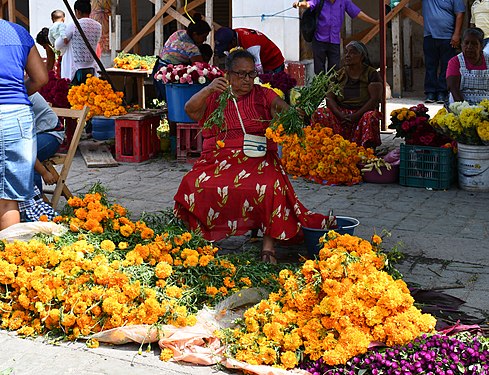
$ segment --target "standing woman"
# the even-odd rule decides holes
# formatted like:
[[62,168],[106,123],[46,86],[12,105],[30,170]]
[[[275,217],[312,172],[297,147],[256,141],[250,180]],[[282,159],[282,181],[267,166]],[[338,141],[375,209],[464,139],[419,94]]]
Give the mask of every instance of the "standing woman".
[[[33,116],[28,96],[39,90],[48,80],[47,71],[35,45],[34,41],[26,29],[16,24],[0,19],[0,55],[2,59],[0,66],[0,230],[20,222],[20,218],[17,201],[23,201],[33,197],[33,183],[34,165],[36,158],[36,138],[33,123]],[[26,71],[28,78],[24,79]]]
[[[80,85],[85,82],[88,74],[95,75],[98,68],[96,61],[86,44],[73,21],[66,26],[66,36],[69,45],[65,45],[65,41],[61,38],[56,39],[55,48],[58,50],[67,49],[62,56],[61,65],[61,78],[65,78],[70,79],[73,85]],[[95,20],[90,18],[91,8],[90,0],[77,0],[74,4],[74,9],[76,17],[94,52],[101,37],[102,29],[102,25]]]

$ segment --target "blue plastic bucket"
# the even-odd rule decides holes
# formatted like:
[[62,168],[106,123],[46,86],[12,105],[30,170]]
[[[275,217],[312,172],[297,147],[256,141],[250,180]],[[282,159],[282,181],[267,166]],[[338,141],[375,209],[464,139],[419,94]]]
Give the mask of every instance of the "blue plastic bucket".
[[207,85],[197,84],[166,84],[165,87],[168,112],[168,118],[170,121],[177,122],[191,123],[195,121],[188,117],[184,109],[185,104],[192,96],[198,92]]
[[[319,239],[330,230],[324,229],[318,229],[302,227],[303,232],[308,255],[309,258],[313,258],[319,254],[319,250],[322,248],[322,244],[319,243]],[[357,219],[349,217],[337,216],[336,219],[338,227],[334,231],[340,234],[348,234],[353,235],[355,227],[357,227],[360,223]]]
[[95,116],[91,119],[92,125],[92,135],[93,139],[102,141],[115,138],[115,119],[101,116]]

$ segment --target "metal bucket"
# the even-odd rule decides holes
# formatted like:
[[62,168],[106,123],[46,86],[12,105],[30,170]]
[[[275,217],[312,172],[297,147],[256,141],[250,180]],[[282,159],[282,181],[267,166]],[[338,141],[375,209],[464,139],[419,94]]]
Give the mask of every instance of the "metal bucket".
[[489,191],[489,146],[468,145],[459,143],[458,146],[458,179],[460,188],[469,191]]

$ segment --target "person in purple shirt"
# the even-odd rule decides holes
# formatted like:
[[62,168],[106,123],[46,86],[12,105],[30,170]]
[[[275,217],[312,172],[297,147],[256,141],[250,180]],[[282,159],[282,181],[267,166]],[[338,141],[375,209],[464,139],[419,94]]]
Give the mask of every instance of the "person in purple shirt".
[[[366,14],[350,0],[323,0],[323,5],[317,20],[317,26],[312,45],[314,64],[314,71],[316,75],[322,71],[326,71],[326,60],[329,71],[332,68],[339,69],[341,32],[345,16],[345,11],[352,19],[356,18],[375,25],[379,22]],[[292,3],[294,8],[314,9],[319,7],[321,0],[303,0]]]

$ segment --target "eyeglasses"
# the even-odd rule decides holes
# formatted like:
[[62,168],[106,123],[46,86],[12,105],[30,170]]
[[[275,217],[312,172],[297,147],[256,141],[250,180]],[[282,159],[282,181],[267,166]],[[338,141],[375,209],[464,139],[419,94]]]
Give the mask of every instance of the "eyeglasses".
[[248,72],[242,71],[238,72],[234,71],[230,71],[230,73],[236,74],[240,79],[243,79],[247,77],[247,76],[251,79],[253,79],[257,77],[258,76],[258,72],[256,71],[252,71]]

